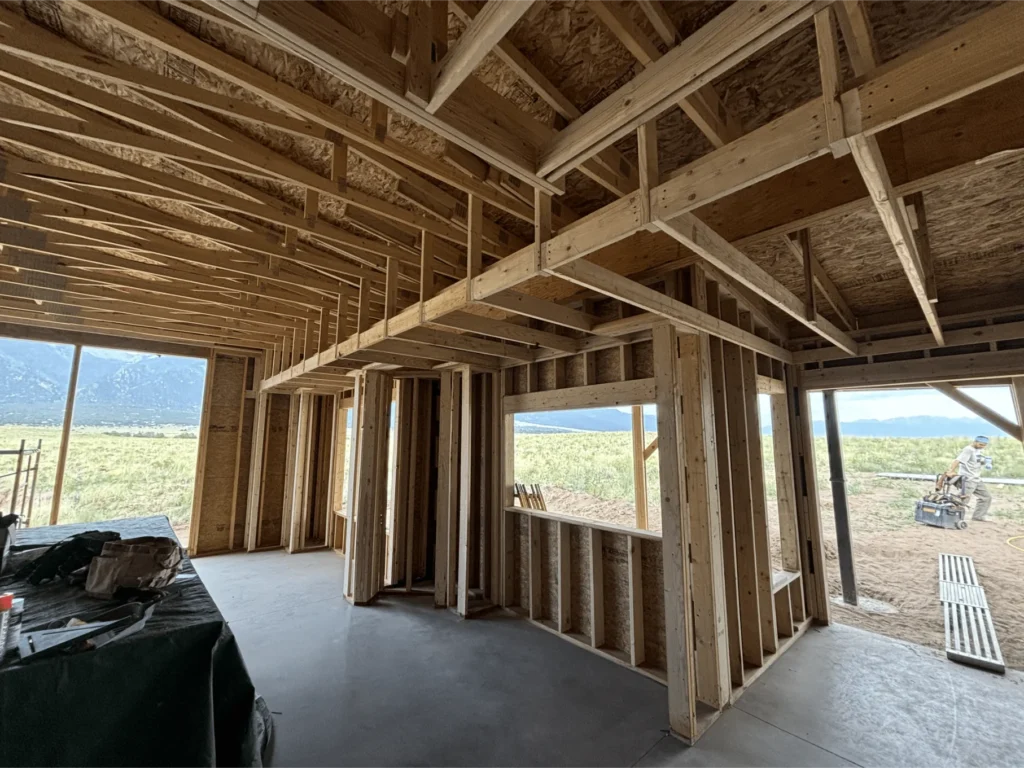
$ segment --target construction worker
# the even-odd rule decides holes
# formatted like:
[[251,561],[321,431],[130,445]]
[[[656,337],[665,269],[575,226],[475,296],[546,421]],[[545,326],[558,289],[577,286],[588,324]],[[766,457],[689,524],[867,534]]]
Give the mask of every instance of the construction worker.
[[988,521],[988,514],[992,498],[987,488],[981,479],[981,468],[991,469],[991,459],[985,456],[981,452],[989,443],[988,436],[978,435],[971,444],[965,446],[946,472],[947,476],[952,478],[958,475],[962,477],[962,493],[968,500],[972,495],[977,497],[975,508],[971,520],[980,521]]

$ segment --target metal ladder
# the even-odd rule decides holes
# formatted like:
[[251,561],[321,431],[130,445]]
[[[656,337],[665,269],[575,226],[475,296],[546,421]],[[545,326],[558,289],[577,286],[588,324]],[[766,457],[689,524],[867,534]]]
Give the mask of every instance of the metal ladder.
[[992,621],[984,589],[979,582],[972,557],[961,555],[939,554],[939,598],[943,608],[945,632],[946,656],[951,660],[1000,673],[1005,673],[1005,666]]

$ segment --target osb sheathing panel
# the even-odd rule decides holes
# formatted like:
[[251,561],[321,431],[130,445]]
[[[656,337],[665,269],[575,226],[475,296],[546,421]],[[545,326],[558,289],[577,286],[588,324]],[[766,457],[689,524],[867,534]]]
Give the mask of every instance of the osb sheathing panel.
[[620,357],[620,347],[605,349],[594,351],[595,359],[596,377],[597,383],[606,383],[622,380]]
[[565,367],[565,383],[566,387],[574,387],[583,386],[587,383],[585,380],[585,358],[583,354],[569,356],[563,359],[563,363]]
[[662,542],[640,538],[645,658],[645,666],[662,669],[666,668],[666,634],[663,577]]
[[[993,285],[1005,289],[1020,284],[1019,253],[1024,247],[1024,221],[1014,213],[1024,204],[1024,158],[1011,157],[1004,161],[983,164],[964,177],[928,188],[923,195],[939,299],[950,300],[993,290]],[[813,253],[856,313],[865,314],[900,308],[915,301],[910,285],[874,206],[866,200],[854,209],[809,227]],[[744,250],[758,264],[799,297],[804,293],[802,269],[778,238],[748,245]],[[819,294],[819,306],[825,306]]]
[[235,487],[236,455],[240,433],[240,402],[244,386],[246,358],[218,354],[213,364],[213,380],[209,392],[207,432],[202,470],[203,474],[196,538],[196,554],[225,550],[229,548],[232,535],[231,518]]
[[591,566],[590,545],[590,530],[573,524],[570,528],[570,597],[571,631],[588,636],[592,634],[592,617],[590,611],[591,592],[590,587]]
[[654,376],[653,342],[649,341],[641,341],[631,345],[632,347],[633,369],[631,378],[648,378]]
[[284,474],[287,458],[288,428],[291,396],[282,394],[271,394],[269,402],[267,419],[265,428],[267,441],[264,456],[265,463],[261,496],[258,539],[256,544],[260,547],[277,546],[281,543],[284,494]]
[[602,536],[605,624],[605,645],[618,650],[627,650],[630,642],[629,585],[627,555],[627,535],[604,532]]

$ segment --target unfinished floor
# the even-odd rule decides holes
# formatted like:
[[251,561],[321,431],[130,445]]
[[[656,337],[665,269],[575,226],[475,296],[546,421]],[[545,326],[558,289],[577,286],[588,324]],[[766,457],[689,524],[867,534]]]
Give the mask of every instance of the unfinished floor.
[[270,552],[196,559],[197,568],[238,638],[252,678],[276,715],[272,765],[929,765],[1019,765],[1024,751],[1019,715],[1024,709],[1024,675],[1012,671],[1003,678],[953,664],[934,651],[839,625],[809,632],[779,664],[768,670],[692,749],[669,736],[665,689],[655,682],[573,646],[523,621],[500,614],[464,622],[451,612],[433,609],[430,599],[387,597],[374,607],[353,610],[341,595],[342,560],[330,552],[295,555]]

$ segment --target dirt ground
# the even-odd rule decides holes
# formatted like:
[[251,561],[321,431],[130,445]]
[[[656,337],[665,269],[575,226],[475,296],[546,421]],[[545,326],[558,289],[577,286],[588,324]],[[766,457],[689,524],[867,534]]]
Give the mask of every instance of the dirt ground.
[[[994,498],[990,523],[969,523],[967,530],[947,530],[917,524],[913,519],[913,501],[926,491],[925,484],[908,481],[882,480],[869,474],[850,474],[849,495],[856,575],[862,606],[854,609],[842,603],[831,492],[826,485],[820,491],[830,591],[833,596],[833,620],[940,650],[944,649],[944,628],[938,594],[938,554],[947,553],[971,556],[987,596],[1006,666],[1024,670],[1024,552],[1007,545],[1007,538],[1024,534],[1018,495],[994,485],[989,488]],[[631,527],[635,526],[635,510],[631,502],[604,500],[585,494],[552,487],[543,487],[547,509]],[[769,526],[774,539],[777,535],[777,509],[773,500],[769,502]],[[651,530],[660,530],[660,515],[654,503],[649,516]],[[1024,548],[1024,538],[1014,543]],[[777,558],[777,544],[772,547]]]
[[[918,524],[913,521],[913,500],[926,490],[925,484],[908,481],[887,481],[863,475],[860,493],[849,495],[858,595],[888,604],[894,611],[884,612],[850,607],[834,599],[833,620],[942,650],[944,646],[944,627],[938,596],[938,557],[941,552],[973,557],[980,583],[984,587],[1006,666],[1024,669],[1024,552],[1007,545],[1007,538],[1024,534],[1014,493],[998,486],[989,486],[994,499],[989,522],[969,522],[966,530],[948,530]],[[831,493],[821,495],[822,516],[826,543],[830,594],[841,596]],[[906,506],[905,516],[894,519],[893,508]],[[1024,539],[1013,542],[1024,547]]]

